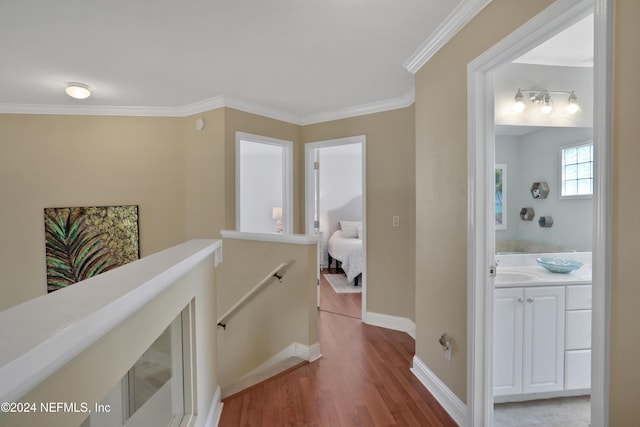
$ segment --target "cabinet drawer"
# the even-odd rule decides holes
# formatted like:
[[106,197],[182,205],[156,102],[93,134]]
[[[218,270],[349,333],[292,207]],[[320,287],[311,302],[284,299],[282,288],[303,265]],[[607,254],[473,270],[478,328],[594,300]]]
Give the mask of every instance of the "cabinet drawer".
[[589,389],[591,381],[591,350],[578,350],[574,351],[565,351],[565,390]]
[[566,286],[566,310],[586,310],[592,308],[592,285],[576,285],[572,286]]
[[567,311],[565,321],[566,330],[565,337],[565,350],[570,350],[591,349],[591,318],[592,314],[591,310],[578,310],[576,311]]

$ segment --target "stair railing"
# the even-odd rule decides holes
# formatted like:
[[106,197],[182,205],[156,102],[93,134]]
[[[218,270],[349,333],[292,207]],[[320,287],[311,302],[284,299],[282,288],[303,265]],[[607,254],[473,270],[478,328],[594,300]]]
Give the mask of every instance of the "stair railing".
[[282,270],[289,265],[283,262],[268,274],[256,285],[237,302],[218,319],[217,325],[220,326],[226,331],[226,321],[249,300],[255,296],[260,290],[274,278],[277,278],[280,283],[282,283],[283,274]]

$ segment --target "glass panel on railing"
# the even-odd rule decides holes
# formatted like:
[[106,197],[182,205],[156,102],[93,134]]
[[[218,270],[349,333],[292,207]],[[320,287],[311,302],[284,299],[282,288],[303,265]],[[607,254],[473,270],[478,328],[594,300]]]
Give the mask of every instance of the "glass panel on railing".
[[[92,412],[80,427],[111,427],[115,425],[124,425],[128,427],[171,425],[179,425],[184,413],[184,405],[183,345],[182,313],[170,324],[141,356],[121,381],[96,407],[107,408],[108,410]],[[183,313],[189,311],[188,306]]]
[[130,399],[130,416],[145,404],[171,377],[171,327],[167,327],[150,347],[133,366],[129,373]]

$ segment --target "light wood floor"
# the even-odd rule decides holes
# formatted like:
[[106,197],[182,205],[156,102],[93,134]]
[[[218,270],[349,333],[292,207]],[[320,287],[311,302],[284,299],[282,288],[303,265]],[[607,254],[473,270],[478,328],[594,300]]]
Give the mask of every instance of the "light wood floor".
[[457,426],[454,422],[409,370],[415,350],[414,340],[405,333],[363,324],[360,320],[346,315],[319,310],[319,327],[322,358],[312,363],[304,364],[224,400],[224,407],[219,426],[254,426],[258,427],[303,426],[407,426],[434,427]]

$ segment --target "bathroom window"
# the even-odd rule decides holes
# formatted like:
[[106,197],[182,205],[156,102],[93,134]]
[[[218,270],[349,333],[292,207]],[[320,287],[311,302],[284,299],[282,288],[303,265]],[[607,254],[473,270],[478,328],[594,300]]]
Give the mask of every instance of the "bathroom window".
[[593,142],[577,145],[561,147],[561,198],[568,198],[591,197],[593,194],[594,155]]

